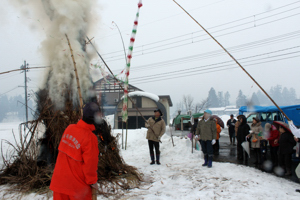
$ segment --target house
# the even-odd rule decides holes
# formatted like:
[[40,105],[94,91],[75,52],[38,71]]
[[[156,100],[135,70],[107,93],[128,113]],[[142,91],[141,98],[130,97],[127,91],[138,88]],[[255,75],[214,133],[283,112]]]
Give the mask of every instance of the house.
[[[114,114],[114,121],[115,119],[114,128],[117,129],[122,129],[122,109],[123,103],[122,98],[124,94],[117,81],[116,82],[112,76],[107,76],[106,78],[102,78],[95,82],[95,88],[96,94],[101,101],[101,106],[104,112],[105,116]],[[142,90],[134,86],[129,84],[128,90],[130,96],[139,110],[146,119],[154,115],[153,111],[160,108],[164,115],[163,118],[167,126],[170,120],[170,108],[173,104],[169,95],[158,95],[149,93]],[[132,106],[131,100],[128,100],[128,129],[134,129],[144,127],[145,123],[143,118],[140,115],[136,108]],[[123,129],[127,126],[123,123]]]

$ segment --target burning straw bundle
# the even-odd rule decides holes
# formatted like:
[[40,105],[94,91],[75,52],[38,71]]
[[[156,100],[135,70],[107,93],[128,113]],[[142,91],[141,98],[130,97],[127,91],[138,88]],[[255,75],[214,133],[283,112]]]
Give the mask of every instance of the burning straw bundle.
[[[23,139],[22,134],[24,134],[20,131],[21,142],[15,146],[11,144],[15,152],[12,156],[6,157],[2,154],[4,162],[4,167],[0,171],[0,185],[11,184],[10,191],[17,191],[26,193],[31,192],[44,193],[49,192],[49,186],[56,159],[58,154],[58,146],[64,131],[68,125],[77,123],[80,117],[80,111],[78,106],[74,106],[71,99],[66,100],[64,110],[55,110],[54,106],[51,101],[46,90],[42,90],[37,94],[38,106],[36,120],[32,121],[28,123],[28,132]],[[106,191],[115,191],[117,188],[128,189],[136,186],[141,179],[140,175],[136,168],[127,165],[119,154],[118,137],[111,136],[111,128],[104,119],[101,124],[97,125],[95,133],[99,138],[99,150],[98,179],[102,189]],[[42,139],[38,139],[37,135],[41,126],[45,127],[44,135]]]

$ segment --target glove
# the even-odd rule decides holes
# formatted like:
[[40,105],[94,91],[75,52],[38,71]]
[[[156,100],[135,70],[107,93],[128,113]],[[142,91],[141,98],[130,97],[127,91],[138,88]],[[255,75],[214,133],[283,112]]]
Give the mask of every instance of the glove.
[[195,139],[198,139],[198,135],[197,136],[196,134]]
[[289,121],[288,122],[289,127],[290,126],[293,125],[293,121],[291,120]]
[[213,145],[217,142],[216,141],[214,138],[212,141],[212,145]]
[[145,125],[146,128],[149,128],[150,126],[150,124],[146,122]]
[[159,141],[161,138],[161,136],[159,136],[158,139]]
[[254,132],[252,131],[251,129],[249,132],[250,134]]

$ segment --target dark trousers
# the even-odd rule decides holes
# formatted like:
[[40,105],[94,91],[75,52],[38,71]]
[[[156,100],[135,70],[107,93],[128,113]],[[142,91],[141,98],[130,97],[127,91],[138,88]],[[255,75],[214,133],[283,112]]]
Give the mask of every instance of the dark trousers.
[[244,158],[243,153],[243,148],[241,144],[243,143],[238,141],[237,144],[237,156],[239,160],[243,160],[243,156]]
[[292,154],[279,154],[279,166],[286,170],[286,172],[290,172],[292,171],[291,167],[292,169]]
[[160,154],[159,147],[159,142],[155,142],[155,141],[148,140],[148,144],[150,152],[150,155],[153,156],[154,156],[154,147],[155,149],[156,155],[159,155]]
[[260,148],[254,148],[255,157],[256,159],[255,163],[260,164],[261,164],[261,152]]
[[219,144],[219,140],[216,140],[216,142],[213,146],[213,153],[215,154],[219,154],[219,146],[220,148]]
[[229,134],[231,145],[233,143],[234,145],[235,141],[235,132],[233,132],[229,133]]
[[249,157],[248,153],[245,151],[244,150],[241,144],[243,143],[238,141],[237,144],[237,156],[239,160],[243,160],[248,161],[248,157]]
[[201,140],[201,145],[202,151],[205,156],[207,155],[213,157],[213,152],[214,154],[213,147],[213,146],[211,142],[212,142],[211,140],[207,140],[205,141]]
[[278,166],[278,152],[279,146],[275,146],[275,147],[270,146],[271,159],[274,167]]
[[267,145],[269,143],[265,140],[261,140],[260,143],[261,158],[261,163],[264,163],[267,159],[267,149],[268,151]]

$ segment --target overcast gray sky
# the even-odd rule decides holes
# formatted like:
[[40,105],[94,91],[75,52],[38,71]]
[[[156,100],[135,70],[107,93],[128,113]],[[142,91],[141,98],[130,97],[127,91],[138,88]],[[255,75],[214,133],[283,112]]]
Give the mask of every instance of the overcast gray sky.
[[[194,22],[171,0],[144,0],[140,13],[139,25],[134,50],[130,78],[130,83],[146,91],[161,95],[170,95],[174,104],[181,100],[183,94],[191,94],[197,102],[207,97],[209,89],[213,87],[218,91],[229,91],[231,95],[231,102],[234,103],[239,89],[243,90],[244,94],[249,97],[258,89],[242,70],[235,65],[228,56],[221,52],[221,48],[203,32],[199,26]],[[299,81],[300,41],[300,26],[300,2],[292,0],[177,0],[185,8],[225,46],[229,49],[232,53],[263,87],[267,89],[277,84],[295,88],[298,96],[300,95]],[[1,24],[0,41],[1,72],[19,68],[25,59],[31,67],[48,65],[48,61],[43,59],[39,51],[40,43],[46,38],[42,20],[36,16],[26,17],[9,3],[9,0],[0,0],[0,19]],[[117,23],[122,33],[126,47],[128,46],[132,25],[137,9],[137,0],[111,0],[109,1],[98,1],[97,13],[93,13],[91,23],[93,30],[89,33],[89,37],[94,37],[99,51],[104,57],[108,64],[115,73],[119,73],[124,67],[124,57],[120,36],[112,21]],[[0,75],[0,95],[24,83],[23,74],[16,72],[6,75]],[[30,89],[36,89],[43,75],[42,70],[30,70],[29,75],[31,80],[29,83]],[[23,88],[19,88],[7,93],[9,95],[23,94]],[[93,62],[98,62],[96,56]],[[30,7],[28,11],[30,16]]]

